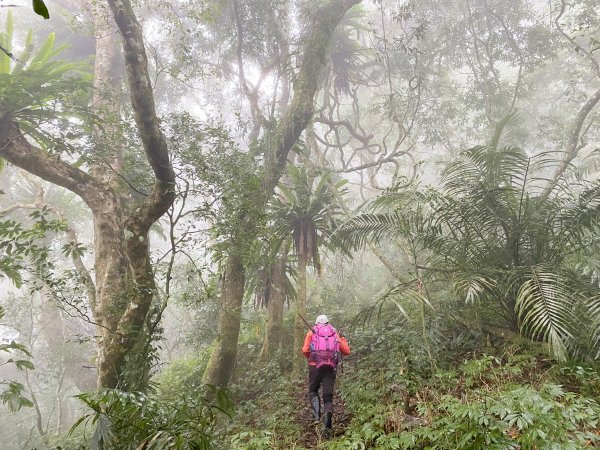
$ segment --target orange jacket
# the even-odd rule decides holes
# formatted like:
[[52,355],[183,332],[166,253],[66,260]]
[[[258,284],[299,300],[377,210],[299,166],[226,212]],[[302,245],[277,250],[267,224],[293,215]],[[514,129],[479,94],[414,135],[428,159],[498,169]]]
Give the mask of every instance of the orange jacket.
[[[302,351],[305,357],[309,359],[310,353],[310,346],[313,334],[313,330],[308,331],[305,337],[303,346]],[[339,347],[342,355],[347,356],[351,354],[351,350],[347,341],[345,337],[341,337],[338,333],[338,337]],[[316,362],[309,362],[309,365],[316,365]]]

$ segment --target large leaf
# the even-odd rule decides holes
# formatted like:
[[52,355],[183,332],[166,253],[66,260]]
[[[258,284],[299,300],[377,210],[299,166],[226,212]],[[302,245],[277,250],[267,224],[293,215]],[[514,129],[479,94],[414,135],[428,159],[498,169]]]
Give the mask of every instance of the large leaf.
[[39,15],[45,18],[45,19],[49,19],[49,12],[43,0],[32,0],[32,4],[34,12]]
[[577,323],[577,317],[574,306],[583,303],[584,299],[575,288],[555,273],[539,270],[534,268],[531,272],[531,276],[522,285],[518,293],[516,303],[516,311],[520,320],[521,330],[526,336],[536,339],[541,339],[547,342],[555,356],[560,360],[566,360],[568,355],[568,348],[573,345],[574,337],[573,331]]
[[0,47],[1,45],[3,50],[0,54],[0,74],[5,73],[10,73],[10,68],[11,60],[10,56],[12,49],[12,41],[14,25],[13,16],[11,11],[9,10],[7,14],[6,23],[6,31],[0,34]]

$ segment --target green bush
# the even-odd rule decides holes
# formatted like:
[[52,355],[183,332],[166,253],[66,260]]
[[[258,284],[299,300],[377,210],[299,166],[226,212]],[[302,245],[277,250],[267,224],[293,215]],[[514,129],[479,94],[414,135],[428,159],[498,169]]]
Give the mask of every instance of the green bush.
[[84,422],[95,427],[92,445],[101,448],[116,448],[124,450],[142,448],[147,449],[210,449],[217,433],[216,426],[218,416],[222,414],[231,415],[232,405],[226,392],[208,387],[204,395],[198,395],[198,392],[181,392],[178,396],[158,399],[152,395],[148,395],[138,392],[129,393],[116,390],[110,390],[89,394],[82,394],[77,396],[93,411],[77,420],[74,429]]
[[203,389],[202,382],[202,377],[207,366],[210,355],[211,348],[208,348],[196,357],[190,358],[179,359],[172,362],[163,370],[153,377],[152,381],[156,386],[159,396],[169,398],[185,392],[197,392],[201,393]]
[[421,409],[422,414],[432,419],[428,426],[398,435],[402,448],[467,449],[578,449],[600,443],[600,437],[593,432],[600,420],[600,405],[596,402],[573,393],[566,393],[559,385],[545,384],[538,389],[531,386],[514,386],[508,389],[496,392],[488,390],[477,390],[462,398],[458,398],[448,395],[444,396],[439,404],[433,407],[426,406]]

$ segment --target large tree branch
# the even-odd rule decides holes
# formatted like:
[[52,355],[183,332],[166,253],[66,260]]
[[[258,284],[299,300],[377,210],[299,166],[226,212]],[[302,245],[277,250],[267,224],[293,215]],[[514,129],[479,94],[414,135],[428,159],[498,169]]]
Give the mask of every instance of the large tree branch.
[[242,89],[250,104],[253,126],[250,136],[250,142],[254,141],[258,136],[260,131],[261,125],[264,121],[259,107],[257,91],[250,89],[245,75],[243,57],[243,38],[244,40],[242,21],[239,8],[239,4],[237,0],[232,0],[237,35],[236,52],[238,68],[238,75]]
[[600,90],[597,90],[586,102],[582,107],[575,118],[565,153],[554,174],[550,182],[543,191],[543,197],[548,197],[554,187],[571,162],[577,155],[582,146],[579,144],[580,140],[580,136],[584,121],[595,106],[600,100]]
[[275,130],[264,138],[268,147],[266,154],[263,178],[261,187],[266,200],[272,194],[284,170],[289,152],[300,136],[314,113],[314,97],[320,86],[319,77],[326,64],[327,51],[333,32],[347,11],[353,6],[361,2],[359,0],[333,0],[315,13],[312,26],[307,36],[302,55],[302,67],[294,85],[294,95],[291,105],[277,125]]
[[578,42],[567,33],[562,27],[560,23],[560,20],[566,11],[567,4],[565,0],[561,0],[561,7],[559,13],[555,19],[554,22],[557,29],[566,40],[570,42],[574,49],[583,53],[592,64],[597,76],[600,77],[600,63],[596,59],[593,54],[593,49],[591,50],[587,48],[579,42]]
[[0,156],[15,165],[47,181],[65,188],[81,197],[86,204],[93,210],[98,206],[98,202],[101,201],[101,194],[105,188],[102,182],[79,169],[72,166],[55,156],[49,154],[31,144],[21,132],[10,115],[6,115],[0,122]]
[[107,0],[122,37],[131,102],[134,113],[134,117],[137,124],[147,158],[157,179],[152,194],[145,199],[144,204],[134,211],[134,222],[146,231],[159,218],[166,212],[174,200],[175,175],[169,157],[166,141],[160,127],[156,111],[152,87],[148,71],[148,61],[144,44],[142,29],[134,13],[129,0]]
[[340,126],[344,126],[353,137],[363,144],[365,148],[369,146],[369,141],[373,138],[373,134],[365,135],[361,135],[352,125],[348,120],[330,120],[326,118],[322,113],[319,117],[314,119],[314,123],[322,123],[327,125],[333,128]]
[[[565,153],[554,174],[551,180],[542,193],[542,197],[548,197],[561,176],[566,170],[571,162],[577,155],[583,146],[580,143],[580,137],[584,122],[589,114],[600,100],[600,90],[598,90],[587,100],[578,113],[574,122]],[[576,49],[581,51],[588,59],[592,64],[597,75],[600,77],[600,65],[590,50],[581,45],[565,32],[560,23],[560,20],[566,11],[567,3],[563,0],[561,0],[561,7],[559,13],[554,21],[556,27],[563,37]]]

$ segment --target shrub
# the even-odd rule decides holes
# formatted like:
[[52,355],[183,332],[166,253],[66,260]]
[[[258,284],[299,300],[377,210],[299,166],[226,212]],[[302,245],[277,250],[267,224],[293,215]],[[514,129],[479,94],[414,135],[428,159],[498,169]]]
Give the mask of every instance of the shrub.
[[226,392],[208,387],[204,396],[199,395],[195,392],[183,392],[176,396],[157,400],[155,397],[138,392],[129,393],[117,390],[107,390],[90,394],[82,394],[78,396],[93,412],[78,419],[72,430],[84,422],[97,426],[93,437],[94,445],[100,448],[137,449],[210,449],[216,433],[215,425],[219,414],[231,415],[232,405]]

